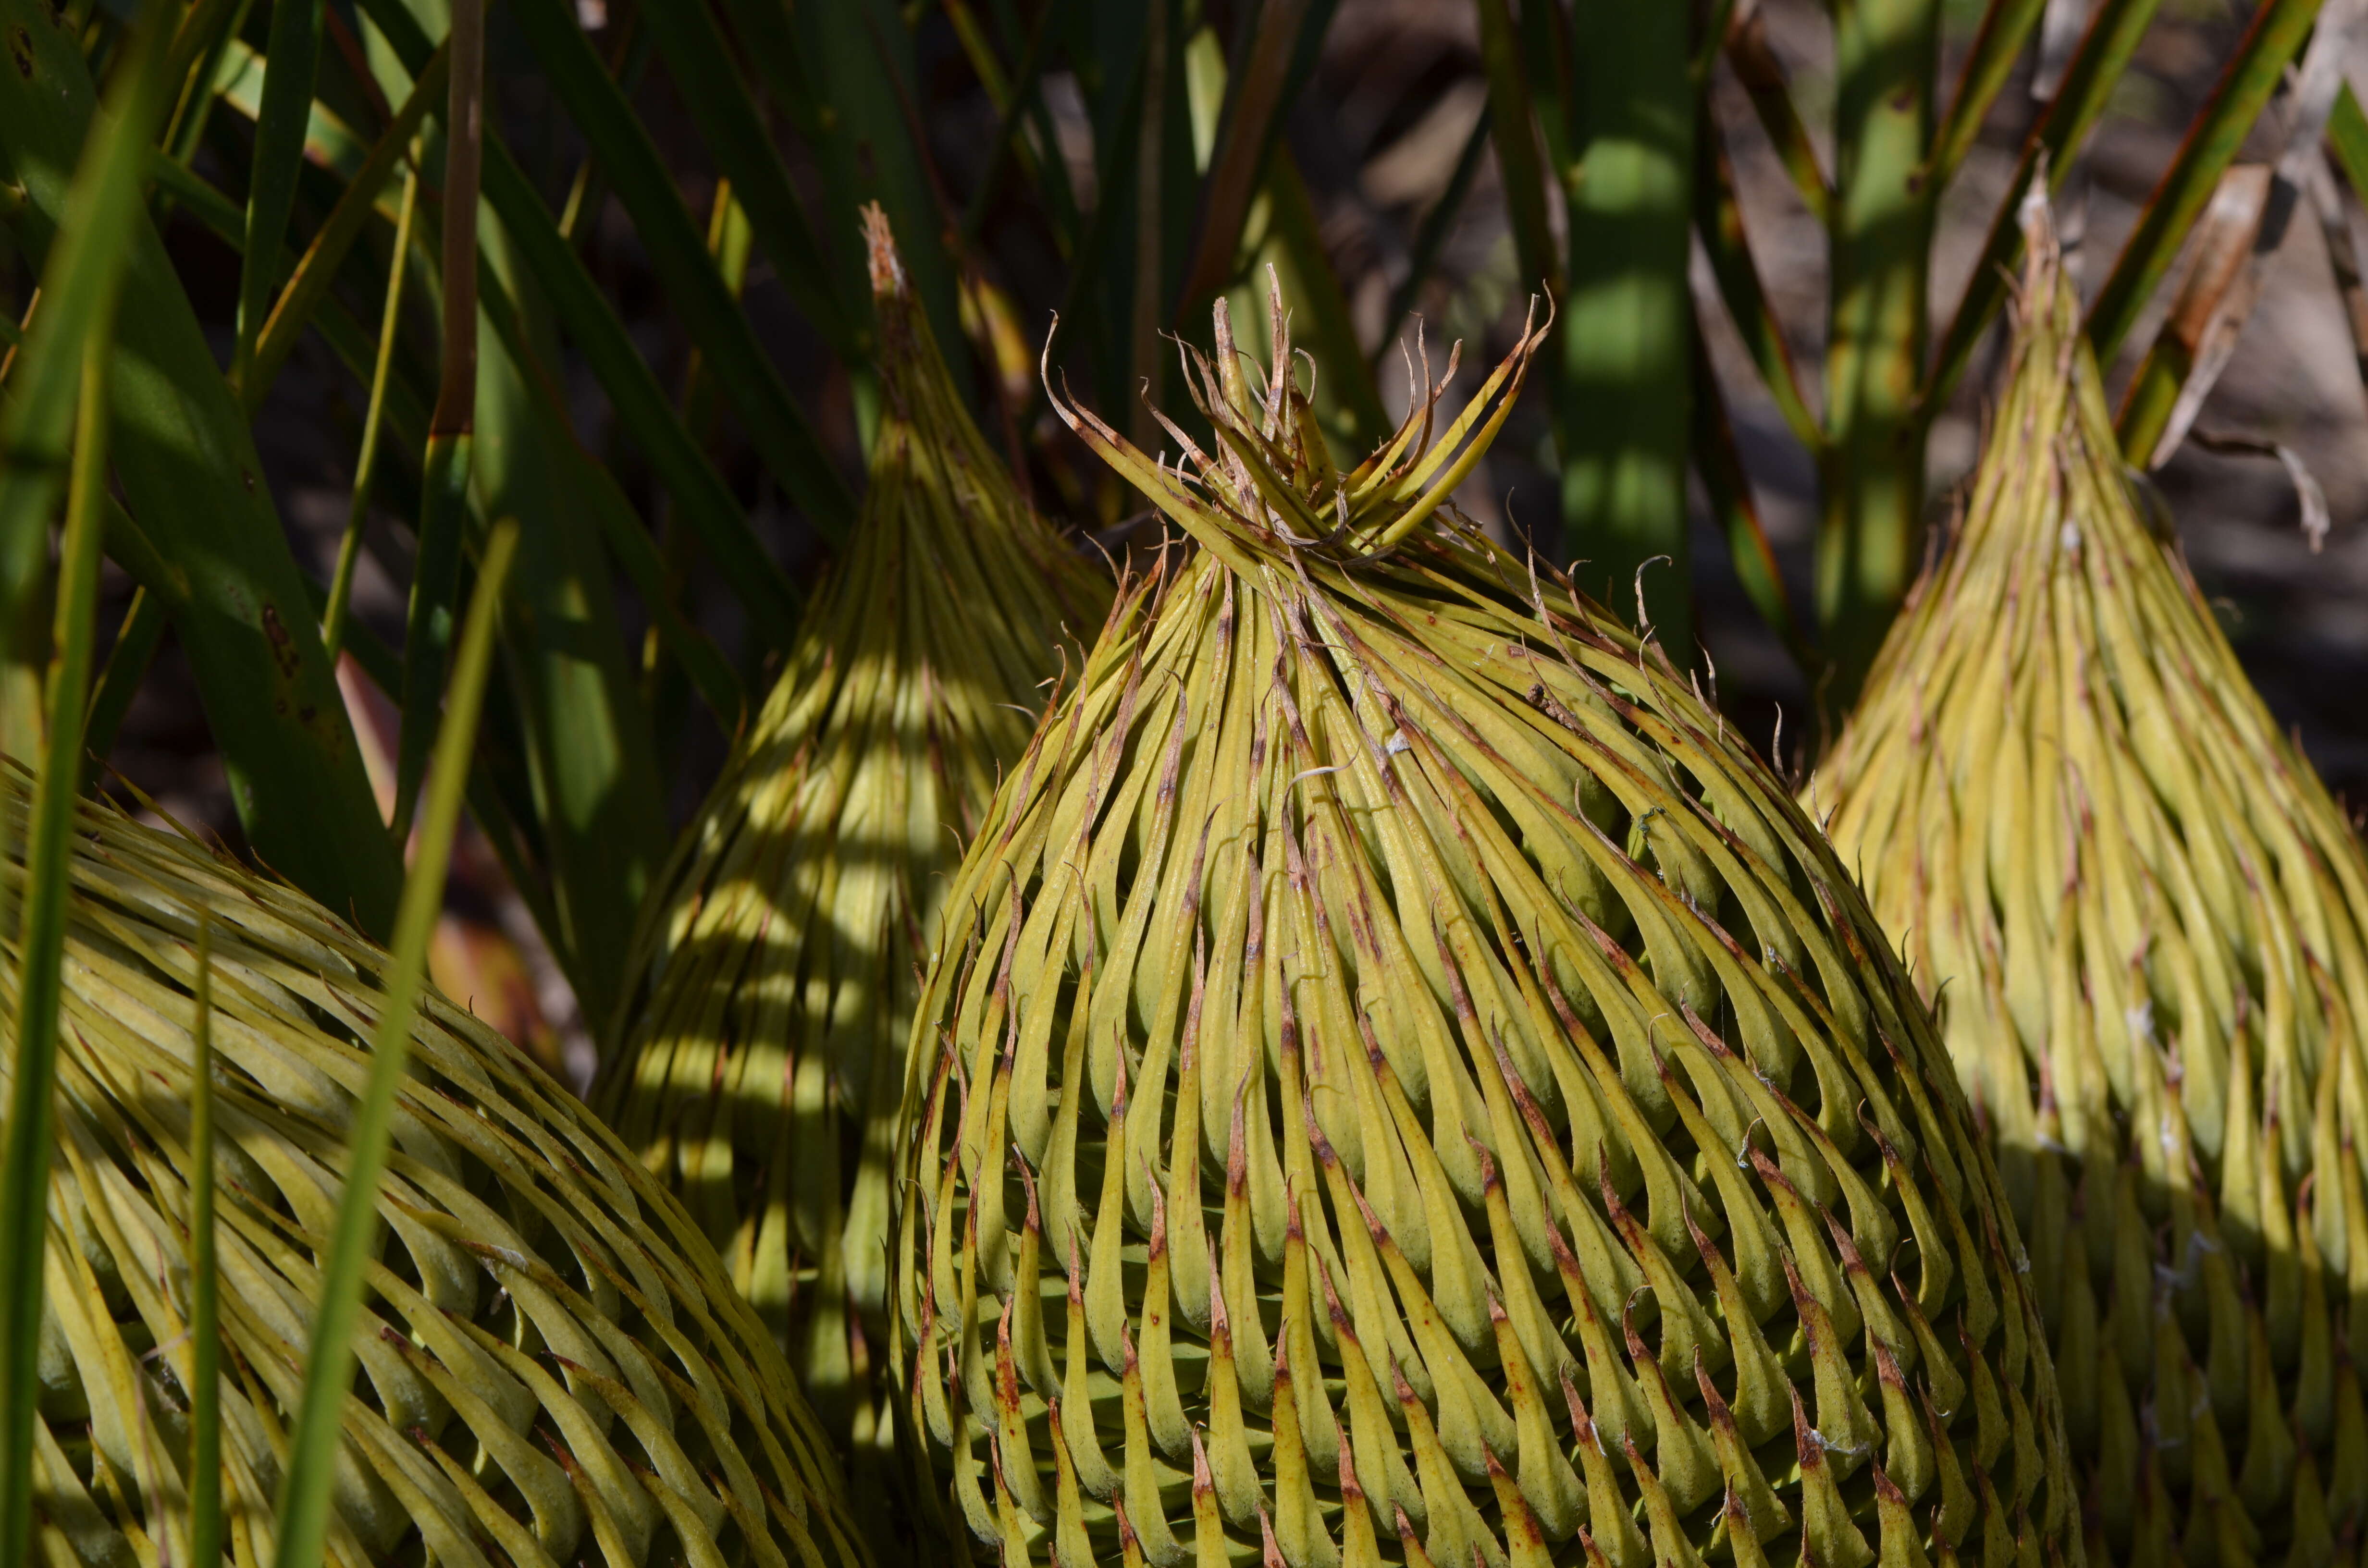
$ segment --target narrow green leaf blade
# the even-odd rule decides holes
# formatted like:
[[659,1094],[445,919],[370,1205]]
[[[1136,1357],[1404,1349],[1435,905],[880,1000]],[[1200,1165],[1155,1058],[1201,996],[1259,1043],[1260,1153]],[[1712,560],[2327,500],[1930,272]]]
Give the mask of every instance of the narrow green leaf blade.
[[2029,134],[1960,301],[1942,337],[1918,402],[1928,422],[1949,400],[1975,349],[2004,301],[2006,282],[2021,255],[2022,234],[2016,214],[2035,170],[2045,161],[2051,191],[2058,187],[2070,168],[2071,160],[2101,114],[2160,5],[2162,0],[2101,0],[2064,74],[2056,94]]
[[1751,253],[1729,160],[1713,118],[1705,110],[1699,122],[1697,178],[1694,193],[1696,227],[1726,310],[1789,428],[1813,454],[1824,446],[1824,431],[1806,403],[1782,325],[1768,298]]
[[2323,0],[2262,0],[2238,46],[2152,193],[2089,312],[2086,326],[2100,360],[2108,364],[2168,271],[2220,178],[2248,136],[2317,17]]
[[473,449],[478,373],[478,222],[484,127],[484,0],[456,0],[451,11],[446,149],[442,198],[440,382],[425,457],[421,509],[404,648],[404,681],[393,826],[398,843],[408,837],[416,790],[424,774],[437,695],[442,687],[458,595]]
[[236,322],[236,339],[231,376],[242,389],[253,375],[256,346],[264,324],[272,279],[271,267],[292,214],[313,104],[320,46],[324,0],[274,0],[255,147],[249,168],[249,191]]
[[145,676],[167,621],[163,598],[143,585],[135,590],[90,700],[84,738],[85,762],[81,789],[85,794],[95,787],[122,722]]
[[1693,463],[1709,498],[1712,513],[1724,533],[1734,569],[1754,608],[1813,680],[1818,667],[1817,654],[1794,617],[1782,577],[1764,529],[1735,437],[1726,406],[1707,353],[1697,332],[1695,351],[1691,434]]
[[258,408],[272,381],[329,289],[343,260],[375,210],[379,197],[446,86],[448,53],[441,48],[309,244],[274,307],[255,347],[252,366],[240,386],[250,418]]
[[22,469],[24,422],[56,416],[47,399],[66,398],[74,444],[56,597],[54,651],[47,693],[47,733],[30,812],[24,894],[17,931],[15,1056],[10,1067],[7,1122],[0,1133],[0,1562],[26,1562],[33,1523],[33,1470],[52,1138],[54,1066],[60,1018],[72,822],[82,774],[82,744],[108,474],[108,381],[128,233],[141,219],[145,150],[164,107],[165,37],[161,16],[154,13],[136,29],[103,122],[82,154],[66,203],[66,224],[41,276],[50,299],[73,307],[36,314],[24,368],[32,385],[0,423],[9,461],[0,463],[0,527],[46,532],[51,483]]
[[324,651],[334,664],[342,646],[352,589],[367,515],[380,438],[385,417],[414,225],[418,212],[419,178],[416,170],[406,177],[399,209],[381,323],[379,347],[369,382],[370,391],[348,511],[322,622]]
[[403,888],[379,1016],[371,1035],[370,1074],[347,1142],[343,1189],[321,1277],[302,1393],[292,1426],[275,1529],[278,1568],[315,1568],[324,1559],[346,1400],[351,1396],[352,1340],[361,1315],[365,1273],[374,1253],[380,1182],[387,1159],[394,1100],[404,1076],[429,941],[438,916],[482,706],[500,597],[518,541],[514,525],[503,525],[490,538],[456,657],[419,826],[416,863]]
[[852,494],[791,398],[728,290],[653,140],[583,33],[565,0],[515,0],[508,13],[526,33],[556,93],[599,161],[633,222],[660,284],[768,468],[825,536],[843,542],[855,520]]
[[1983,122],[2014,69],[2032,31],[2046,9],[2047,0],[1989,0],[1967,52],[1948,112],[1935,138],[1929,163],[1930,183],[1937,188],[1946,186],[1975,142]]
[[1476,0],[1484,69],[1488,85],[1488,119],[1515,238],[1521,288],[1560,296],[1561,272],[1548,225],[1547,174],[1539,155],[1538,131],[1514,25],[1504,0]]
[[[270,868],[368,932],[385,931],[401,881],[400,861],[385,835],[330,667],[322,656],[305,587],[271,502],[251,436],[154,227],[142,214],[119,247],[126,279],[117,322],[118,362],[109,379],[114,479],[165,571],[156,580],[174,588],[172,609],[249,843]],[[0,70],[0,159],[28,197],[12,232],[32,257],[44,259],[55,244],[71,169],[95,112],[95,97],[75,37],[57,27],[40,0],[0,0],[0,27],[29,45],[29,70]]]
[[1330,7],[1304,0],[1264,0],[1243,57],[1232,62],[1214,148],[1204,183],[1197,242],[1173,315],[1185,321],[1202,309],[1232,275],[1240,249],[1243,228],[1260,183],[1273,139],[1290,108],[1288,92],[1304,26],[1328,18]]
[[791,182],[789,173],[731,57],[723,36],[701,0],[688,0],[655,21],[651,31],[677,89],[783,285],[811,324],[843,359],[852,361],[860,351],[854,323],[837,293],[824,254]]
[[668,846],[656,748],[619,619],[600,532],[586,527],[574,501],[576,471],[586,464],[569,426],[541,332],[513,291],[523,271],[503,233],[484,235],[484,313],[495,329],[482,359],[473,483],[481,517],[517,520],[521,537],[502,639],[534,791],[556,926],[546,936],[575,980],[585,1015],[604,1036],[616,1009],[615,989],[626,972],[632,923]]

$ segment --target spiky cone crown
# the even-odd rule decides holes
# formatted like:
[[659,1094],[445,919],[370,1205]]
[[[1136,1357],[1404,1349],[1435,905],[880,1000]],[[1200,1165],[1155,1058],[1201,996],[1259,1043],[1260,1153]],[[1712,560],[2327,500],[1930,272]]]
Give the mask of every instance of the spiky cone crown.
[[[384,1230],[353,1346],[360,1371],[347,1404],[328,1551],[339,1563],[535,1563],[865,1564],[836,1461],[780,1354],[687,1214],[570,1093],[467,1013],[430,992],[422,995],[378,1207]],[[80,806],[63,962],[34,1491],[49,1562],[105,1565],[187,1561],[190,1491],[192,1099],[200,922],[210,922],[224,1544],[241,1564],[270,1561],[275,1501],[327,1244],[388,959],[307,899],[105,807]],[[22,899],[28,788],[19,770],[0,767],[0,908]],[[13,1060],[22,951],[0,940],[0,1060]]]
[[1108,612],[1110,574],[1078,554],[1028,507],[962,404],[877,208],[867,210],[882,405],[858,532],[813,605],[786,667],[674,855],[635,941],[626,1045],[594,1097],[620,1132],[681,1196],[728,1261],[734,1282],[778,1331],[835,1439],[865,1449],[887,1440],[870,1388],[883,1342],[890,1171],[907,1029],[948,876],[1004,770],[1019,758],[1049,684]]
[[2154,528],[2125,471],[2043,203],[2024,213],[2030,252],[2008,381],[1961,525],[1884,645],[1854,717],[1811,793],[1923,988],[1944,998],[1944,1040],[1988,1131],[2031,1255],[2092,1522],[2113,1562],[2167,1562],[2179,1541],[2191,1563],[2328,1562],[2368,1525],[2368,1426],[2355,1361],[2368,1314],[2368,1197],[2359,1174],[2368,1085],[2358,1010],[2368,997],[2368,868],[2350,825],[2249,686],[2170,538]]
[[1928,1018],[1848,879],[1800,810],[1654,649],[1475,535],[1430,521],[1506,415],[1540,335],[1531,335],[1452,423],[1420,388],[1405,428],[1352,474],[1335,473],[1298,385],[1243,369],[1221,304],[1214,357],[1186,365],[1218,445],[1155,463],[1081,409],[1055,407],[1201,548],[1128,605],[1001,792],[955,880],[947,936],[916,1021],[895,1285],[913,1409],[956,1512],[1008,1562],[1529,1565],[1813,1562],[2078,1560],[2055,1390],[1992,1174]]

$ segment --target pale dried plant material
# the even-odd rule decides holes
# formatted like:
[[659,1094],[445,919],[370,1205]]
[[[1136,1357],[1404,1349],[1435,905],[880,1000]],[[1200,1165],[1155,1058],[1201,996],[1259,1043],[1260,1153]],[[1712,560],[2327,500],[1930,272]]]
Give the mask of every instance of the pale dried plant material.
[[2368,1424],[2355,1358],[2368,1322],[2368,1196],[2359,1168],[2368,1089],[2358,1011],[2368,999],[2368,865],[2349,823],[2251,688],[2180,554],[2126,474],[2043,204],[2026,210],[2031,255],[2008,381],[1962,526],[1886,643],[1856,716],[1816,782],[1839,854],[1865,875],[1876,911],[1945,1015],[1944,1039],[1998,1153],[2055,1354],[2068,1429],[2103,1559],[2130,1564],[2347,1562],[2368,1524]]
[[777,1331],[836,1439],[869,1456],[893,1439],[870,1390],[882,1344],[891,1154],[918,970],[928,961],[947,880],[1002,773],[1017,761],[1064,665],[1073,669],[1110,601],[1110,575],[1030,511],[961,403],[877,209],[868,212],[882,404],[861,518],[848,553],[815,597],[785,669],[683,840],[644,914],[627,993],[628,1042],[594,1096],[615,1127],[683,1198],[728,1261],[734,1282]]
[[1131,597],[996,799],[954,882],[948,937],[915,1023],[894,1282],[908,1397],[951,1517],[1013,1563],[1589,1565],[2078,1560],[2077,1511],[2051,1373],[2015,1263],[2019,1244],[1933,1027],[1841,867],[1774,777],[1734,743],[1658,650],[1437,509],[1497,428],[1543,332],[1531,333],[1452,421],[1420,387],[1406,426],[1366,464],[1338,473],[1317,433],[1276,301],[1271,370],[1238,354],[1221,302],[1213,357],[1187,353],[1188,378],[1220,444],[1156,462],[1062,399],[1063,417],[1199,546]]
[[[378,1207],[385,1229],[365,1301],[329,1545],[336,1563],[529,1563],[865,1564],[831,1450],[782,1357],[687,1214],[564,1086],[462,1009],[423,993]],[[189,1528],[191,1106],[200,921],[211,921],[224,1542],[240,1564],[268,1562],[287,1423],[302,1380],[318,1264],[342,1189],[343,1144],[364,1078],[388,958],[301,894],[253,877],[196,845],[86,805],[78,817],[65,952],[36,1477],[43,1550],[51,1564],[186,1563]],[[28,785],[20,771],[0,767],[0,899],[21,892]],[[0,943],[0,1056],[13,1053],[18,951]]]

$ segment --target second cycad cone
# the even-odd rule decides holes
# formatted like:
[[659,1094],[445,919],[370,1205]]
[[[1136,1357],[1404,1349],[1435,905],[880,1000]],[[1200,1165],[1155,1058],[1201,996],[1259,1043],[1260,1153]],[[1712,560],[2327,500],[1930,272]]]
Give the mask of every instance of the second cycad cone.
[[1423,387],[1395,437],[1353,472],[1335,470],[1296,376],[1278,301],[1269,380],[1245,367],[1221,305],[1214,357],[1187,365],[1215,443],[1159,463],[1056,399],[1074,429],[1192,538],[1187,552],[1114,624],[996,801],[952,886],[946,939],[916,1017],[894,1289],[917,1429],[962,1520],[1008,1564],[1592,1565],[2075,1562],[2077,1514],[2053,1383],[1996,1184],[1932,1027],[1856,892],[1806,818],[1653,645],[1438,511],[1506,416],[1537,332],[1451,421]]
[[2025,209],[2030,255],[2009,380],[1961,527],[1885,645],[1854,720],[1811,794],[1925,990],[1943,1000],[1946,1041],[1991,1137],[2031,1256],[2031,1282],[2048,1328],[2093,1530],[2092,1562],[2321,1564],[2355,1551],[2368,1517],[2368,1423],[2355,1357],[2368,1330],[2368,1196],[2360,1173],[2368,1085],[2358,1010],[2368,1001],[2368,867],[2351,828],[2254,693],[2171,541],[2154,529],[2123,466],[2043,202]]
[[881,1437],[866,1393],[880,1356],[894,1127],[916,971],[928,959],[945,881],[1002,770],[1018,759],[1063,660],[1060,645],[1099,626],[1110,597],[1108,578],[1031,513],[962,405],[877,209],[867,212],[883,404],[859,532],[813,605],[787,666],[689,832],[646,914],[627,989],[627,1043],[595,1097],[615,1127],[686,1199],[759,1312],[781,1334],[826,1426],[859,1450]]

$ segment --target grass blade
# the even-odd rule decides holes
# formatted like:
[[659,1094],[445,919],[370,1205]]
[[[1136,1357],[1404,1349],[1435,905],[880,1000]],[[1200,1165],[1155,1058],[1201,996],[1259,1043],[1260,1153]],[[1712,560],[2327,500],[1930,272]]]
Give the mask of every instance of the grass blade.
[[[961,343],[956,267],[942,240],[946,228],[932,185],[928,156],[905,106],[916,100],[912,32],[896,0],[832,0],[831,4],[780,6],[778,0],[737,0],[734,18],[768,9],[788,11],[788,27],[745,32],[760,64],[782,82],[801,80],[824,85],[796,105],[774,87],[776,101],[788,112],[807,117],[804,129],[821,167],[825,195],[816,224],[838,281],[837,291],[869,329],[870,291],[859,223],[862,206],[875,200],[887,210],[904,245],[907,268],[941,344]],[[870,410],[876,391],[868,374],[858,382],[859,425],[868,444],[874,423]],[[973,394],[966,356],[953,355],[950,366],[966,400]],[[825,126],[818,111],[826,103],[833,113]]]
[[657,148],[620,89],[608,74],[564,0],[518,0],[509,11],[532,45],[554,91],[588,142],[632,221],[662,287],[769,470],[828,540],[843,542],[852,524],[855,506],[850,490],[827,456],[733,300]]
[[609,397],[620,424],[642,447],[658,477],[748,613],[752,631],[767,649],[787,647],[799,617],[799,593],[765,551],[731,490],[689,431],[586,267],[563,240],[521,169],[499,147],[489,148],[484,172],[486,198],[555,315]]
[[[118,364],[109,380],[113,478],[165,572],[145,585],[177,580],[168,598],[249,843],[273,869],[368,932],[385,931],[401,882],[401,864],[384,831],[329,665],[322,658],[306,587],[271,502],[251,434],[154,227],[142,212],[116,245],[126,277],[117,321]],[[55,27],[40,0],[0,0],[0,28],[30,49],[16,57],[28,70],[0,70],[0,156],[28,199],[11,232],[38,263],[55,247],[72,169],[94,119],[97,100],[75,37]]]
[[1975,266],[1936,354],[1918,403],[1928,423],[1948,403],[1976,347],[2005,300],[2005,286],[2021,255],[2022,234],[2017,213],[2035,171],[2044,163],[2051,192],[2062,184],[2077,151],[2103,111],[2162,0],[2101,0],[2065,72],[2058,90],[2028,136]]
[[239,384],[250,418],[259,409],[272,381],[333,282],[337,270],[368,219],[376,211],[379,195],[403,159],[438,96],[445,90],[449,54],[440,49],[308,245],[273,309],[254,348],[252,365]]
[[55,419],[51,401],[63,395],[71,405],[72,457],[56,597],[53,664],[49,665],[47,731],[28,825],[26,887],[16,932],[17,1011],[6,1130],[0,1132],[0,1562],[26,1562],[33,1511],[32,1478],[52,1132],[55,1051],[59,1028],[72,820],[82,772],[82,741],[108,478],[108,377],[126,251],[124,236],[141,219],[146,147],[164,106],[165,36],[161,16],[154,13],[136,28],[110,99],[110,114],[83,154],[67,203],[67,222],[41,275],[48,307],[37,313],[18,372],[28,379],[0,431],[9,460],[0,464],[0,529],[45,533],[53,483],[25,467],[24,426]]
[[1263,0],[1243,56],[1232,63],[1215,144],[1204,182],[1197,244],[1171,318],[1180,320],[1203,308],[1234,275],[1248,210],[1260,185],[1273,139],[1290,108],[1288,93],[1304,24],[1313,17],[1328,17],[1330,8],[1307,0]]
[[[256,141],[249,168],[249,189],[231,380],[244,392],[254,375],[256,345],[263,326],[272,281],[271,267],[292,214],[313,100],[324,0],[274,0]],[[249,406],[257,400],[248,392]]]
[[416,169],[406,176],[400,205],[381,324],[378,352],[372,370],[348,514],[334,571],[327,607],[322,618],[324,651],[333,665],[342,648],[354,576],[367,517],[376,456],[387,403],[387,392],[396,343],[419,186]]
[[278,1568],[315,1568],[324,1559],[346,1400],[351,1396],[352,1342],[361,1315],[365,1272],[375,1251],[380,1179],[386,1164],[396,1090],[404,1079],[428,943],[438,920],[489,668],[500,596],[518,541],[515,525],[504,523],[490,536],[454,664],[420,821],[416,862],[403,887],[380,1012],[370,1040],[370,1072],[347,1143],[343,1189],[322,1270],[302,1392],[294,1419],[275,1528]]
[[1936,207],[1923,166],[1932,136],[1940,19],[1940,0],[1839,0],[1834,8],[1837,81],[1835,193],[1828,226],[1830,291],[1825,411],[1828,447],[1817,550],[1817,608],[1830,676],[1827,699],[1843,710],[1850,700],[1921,561],[1925,429],[1915,397],[1928,340],[1927,289]]
[[459,586],[473,444],[477,387],[478,201],[482,152],[484,0],[455,0],[452,12],[440,278],[443,288],[441,381],[428,432],[416,552],[406,624],[401,727],[393,827],[398,843],[407,838],[417,791],[426,769],[437,694],[441,691]]
[[52,1134],[54,1071],[61,998],[60,967],[67,916],[69,839],[81,774],[82,719],[91,656],[105,466],[107,344],[103,316],[84,350],[83,384],[58,590],[55,661],[49,684],[49,731],[33,804],[19,940],[18,1012],[5,1141],[0,1141],[0,1342],[6,1358],[0,1370],[0,1452],[10,1456],[0,1471],[0,1558],[21,1562],[32,1510],[31,1464],[42,1307],[42,1279]]
[[2108,364],[2173,262],[2194,222],[2281,81],[2319,13],[2323,0],[2263,0],[2201,113],[2191,122],[2178,151],[2146,202],[2112,269],[2089,308],[2086,326],[2100,361]]
[[2328,150],[2357,199],[2368,202],[2368,114],[2364,112],[2349,83],[2340,88],[2325,134]]
[[861,351],[854,323],[834,286],[825,259],[780,154],[733,62],[725,40],[703,3],[693,2],[668,8],[651,29],[667,70],[723,176],[728,179],[755,234],[792,301],[842,361],[854,361]]
[[193,1379],[188,1392],[190,1410],[190,1562],[193,1568],[213,1568],[222,1562],[222,1525],[220,1444],[220,1337],[219,1278],[216,1261],[211,957],[212,927],[211,913],[201,910],[199,922],[191,1096],[190,1286]]
[[1796,107],[1782,66],[1767,39],[1765,21],[1757,0],[1745,0],[1734,13],[1725,33],[1725,52],[1788,175],[1811,214],[1823,222],[1829,218],[1833,192],[1819,166],[1816,151]]
[[[143,585],[136,588],[90,700],[84,738],[85,764],[79,792],[87,794],[95,788],[123,720],[145,676],[166,624],[166,607],[162,596]],[[111,554],[116,541],[110,532],[107,542]]]
[[[227,38],[235,32],[245,7],[242,0],[197,0],[183,16],[176,28],[165,67],[170,90],[176,94],[172,121],[164,140],[168,147],[176,142],[179,122],[198,96],[209,96],[211,65]],[[192,73],[203,61],[208,66],[207,75],[193,79]]]
[[1560,297],[1562,274],[1548,225],[1547,175],[1540,158],[1537,124],[1513,22],[1504,0],[1476,0],[1484,67],[1488,88],[1487,123],[1494,142],[1514,235],[1521,287]]
[[1698,331],[1694,357],[1694,391],[1691,405],[1692,460],[1703,483],[1713,515],[1724,533],[1734,570],[1756,609],[1813,681],[1819,665],[1816,653],[1794,618],[1782,578],[1764,529],[1715,374]]
[[1768,299],[1750,250],[1729,160],[1713,117],[1705,110],[1698,124],[1695,225],[1729,315],[1789,428],[1814,455],[1824,448],[1825,433],[1806,403],[1782,324]]
[[[12,662],[22,659],[21,673],[0,686],[0,693],[35,701],[51,658],[42,608],[48,585],[48,543],[51,512],[64,482],[86,377],[83,345],[106,339],[116,307],[126,237],[139,216],[140,176],[145,156],[120,121],[104,129],[85,152],[68,214],[69,230],[53,247],[40,283],[40,303],[7,384],[9,404],[0,422],[0,624]],[[43,735],[38,713],[27,723],[8,716],[0,736],[14,731],[28,759]],[[116,102],[113,114],[152,112],[145,99]],[[134,160],[127,170],[116,167],[117,158]]]
[[[1585,589],[1623,610],[1644,597],[1643,612],[1679,665],[1691,662],[1693,643],[1685,490],[1692,303],[1687,280],[1694,162],[1690,28],[1683,6],[1611,2],[1581,6],[1575,14],[1576,99],[1583,114],[1579,176],[1569,187],[1568,292],[1559,325],[1562,553],[1587,557]],[[1643,571],[1656,557],[1670,563],[1656,573]]]
[[[1048,0],[1036,20],[1017,69],[1008,80],[1004,75],[969,6],[962,0],[947,0],[946,10],[976,74],[997,111],[998,121],[984,171],[963,213],[960,230],[965,248],[974,243],[1008,165],[1016,158],[1048,202],[1053,234],[1065,259],[1074,256],[1078,236],[1076,200],[1038,86],[1053,37],[1066,20],[1067,0]],[[1023,115],[1038,139],[1032,143],[1020,133]]]
[[2047,0],[1989,0],[1968,50],[1946,118],[1935,137],[1929,163],[1929,181],[1935,189],[1946,187],[1972,147],[1989,111],[2014,70],[2029,37],[2046,8]]
[[186,77],[186,87],[161,147],[173,161],[186,165],[196,153],[213,106],[230,71],[229,55],[244,26],[253,0],[209,0],[192,9],[176,40],[175,52],[178,58],[186,42],[196,71]]
[[[159,153],[153,155],[150,173],[160,191],[169,191],[175,201],[234,250],[243,240],[243,220],[238,206],[196,174]],[[309,324],[348,372],[366,386],[372,382],[381,337],[374,336],[333,293],[322,299]],[[397,451],[408,456],[423,450],[429,420],[429,403],[396,369],[388,382],[383,415],[397,441]],[[301,258],[284,246],[278,262],[281,278],[292,277]]]
[[[2280,248],[2305,198],[2326,179],[2321,140],[2344,83],[2341,70],[2362,15],[2359,0],[2340,0],[2318,17],[2275,131],[2275,164],[2237,164],[2223,174],[2196,230],[2186,276],[2126,394],[2116,429],[2132,461],[2150,469],[2161,467],[2182,442],[2229,360],[2261,290],[2265,262]],[[2340,281],[2350,243],[2347,230],[2329,250]]]
[[577,449],[556,375],[556,335],[534,317],[515,251],[498,232],[486,233],[483,282],[485,318],[495,327],[482,366],[474,488],[484,517],[516,519],[521,535],[502,642],[558,924],[546,937],[575,982],[586,1017],[605,1033],[642,896],[665,858],[667,835],[656,748],[614,601],[611,566],[601,550],[601,532],[586,528],[569,501],[575,471],[587,461]]

